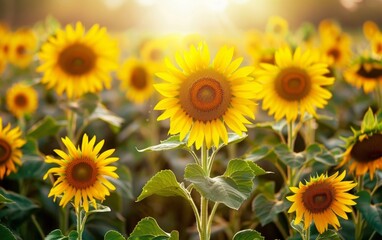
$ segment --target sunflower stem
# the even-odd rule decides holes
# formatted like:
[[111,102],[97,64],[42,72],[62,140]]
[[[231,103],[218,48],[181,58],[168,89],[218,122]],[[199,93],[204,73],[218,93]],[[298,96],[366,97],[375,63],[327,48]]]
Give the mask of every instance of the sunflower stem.
[[32,221],[37,229],[39,233],[43,240],[44,238],[45,240],[45,235],[41,227],[34,214],[32,214],[31,217]]
[[[200,225],[199,234],[200,240],[209,240],[210,238],[210,234],[208,226],[209,221],[208,212],[208,199],[206,199],[202,194],[201,198],[200,215]],[[209,164],[208,159],[208,150],[205,144],[203,142],[201,149],[201,166],[207,176],[209,176],[209,172],[208,168]],[[211,215],[210,218],[212,217]]]
[[[364,221],[363,220],[360,212],[357,208],[357,212],[355,222],[355,239],[362,239],[362,233]],[[358,176],[358,192],[362,191],[363,189],[363,176]]]
[[82,230],[83,232],[82,225],[82,221],[81,206],[77,206],[79,207],[75,207],[76,214],[77,220],[77,226],[78,240],[82,240]]

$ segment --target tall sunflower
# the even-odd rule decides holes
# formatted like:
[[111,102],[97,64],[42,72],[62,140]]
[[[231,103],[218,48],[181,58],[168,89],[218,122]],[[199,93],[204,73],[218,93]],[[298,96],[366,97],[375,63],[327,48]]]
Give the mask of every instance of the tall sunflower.
[[240,135],[247,130],[244,124],[250,123],[245,117],[254,118],[255,101],[253,101],[261,87],[248,75],[253,71],[253,67],[239,67],[243,59],[239,58],[232,61],[234,48],[221,47],[211,65],[210,63],[210,53],[208,47],[205,43],[200,43],[197,49],[193,44],[188,51],[184,51],[183,55],[177,52],[176,61],[181,69],[180,71],[167,60],[167,72],[161,72],[156,75],[166,82],[153,85],[164,98],[155,106],[154,110],[165,110],[158,118],[158,120],[170,119],[170,125],[169,134],[175,134],[179,133],[181,140],[185,139],[188,133],[188,146],[194,144],[198,150],[202,144],[206,144],[207,148],[214,146],[218,146],[221,138],[225,144],[228,141],[227,126],[233,131]]
[[102,90],[104,85],[107,89],[111,87],[111,80],[110,71],[117,69],[117,63],[118,51],[116,41],[112,40],[108,35],[105,28],[100,28],[99,25],[94,25],[86,34],[83,24],[78,22],[74,28],[70,25],[66,26],[65,30],[59,29],[55,35],[49,38],[47,42],[42,47],[39,56],[41,60],[41,64],[36,71],[44,73],[42,83],[46,84],[47,88],[55,88],[56,92],[61,95],[65,92],[69,98],[77,98],[88,92],[98,92]]
[[360,130],[353,130],[353,135],[348,137],[349,138],[344,138],[346,151],[345,152],[342,160],[338,166],[338,168],[343,166],[349,164],[349,172],[353,173],[357,176],[362,176],[369,173],[371,179],[373,179],[377,169],[382,169],[382,122],[378,123],[377,117],[372,115],[372,111],[370,109],[365,115]]
[[54,196],[54,201],[58,196],[62,196],[59,205],[64,207],[74,198],[74,207],[83,206],[85,211],[89,211],[89,202],[96,206],[96,200],[102,201],[110,194],[110,190],[115,190],[115,186],[111,184],[107,177],[114,178],[118,178],[118,176],[114,171],[118,168],[114,166],[109,166],[109,164],[117,161],[119,157],[110,157],[113,153],[115,149],[112,149],[99,153],[104,144],[104,140],[95,145],[96,139],[95,135],[89,142],[88,136],[84,134],[81,147],[76,148],[68,137],[61,139],[67,149],[68,153],[58,149],[54,149],[55,153],[59,155],[58,159],[49,156],[44,160],[48,163],[54,163],[59,165],[48,170],[44,177],[45,180],[49,174],[53,174],[58,177],[54,183],[48,197]]
[[7,90],[6,97],[6,101],[7,107],[10,112],[17,117],[21,117],[27,114],[31,114],[35,112],[38,106],[38,95],[34,88],[21,83],[17,83],[19,84],[14,84],[12,87]]
[[309,182],[304,185],[301,181],[298,187],[290,187],[290,190],[295,194],[286,198],[293,203],[288,211],[288,213],[296,212],[295,224],[299,224],[303,220],[305,229],[307,229],[313,221],[319,233],[321,234],[327,230],[330,223],[336,230],[340,227],[337,215],[344,219],[348,219],[346,212],[352,212],[351,206],[357,204],[352,200],[358,198],[358,197],[346,192],[358,185],[351,181],[342,181],[345,177],[346,173],[345,170],[342,174],[338,175],[338,172],[329,177],[323,174],[316,177],[311,177]]
[[378,59],[375,59],[371,57],[361,57],[353,63],[347,68],[345,70],[343,74],[346,81],[352,85],[358,88],[363,88],[364,92],[367,93],[371,92],[376,89],[377,86],[382,83],[382,61]]
[[4,129],[2,119],[0,116],[0,180],[7,176],[12,172],[17,172],[16,164],[20,166],[22,164],[21,160],[22,154],[21,147],[25,144],[25,140],[21,137],[22,133],[19,127],[12,128],[9,123]]
[[263,101],[262,108],[266,110],[269,109],[269,114],[274,116],[277,121],[285,117],[288,122],[293,121],[297,118],[300,113],[301,117],[306,112],[315,115],[316,113],[315,107],[322,108],[326,105],[328,100],[333,95],[324,87],[333,84],[334,78],[324,76],[329,72],[327,64],[319,62],[319,54],[312,51],[301,52],[298,47],[293,55],[290,48],[281,48],[275,52],[275,64],[269,64],[265,63],[261,64],[254,74],[262,84],[262,90],[258,95]]
[[154,89],[153,86],[153,81],[154,75],[153,70],[153,66],[147,62],[142,62],[135,58],[129,58],[124,62],[122,66],[118,72],[118,77],[121,82],[121,89],[126,91],[126,97],[130,100],[136,103],[142,103],[151,97]]

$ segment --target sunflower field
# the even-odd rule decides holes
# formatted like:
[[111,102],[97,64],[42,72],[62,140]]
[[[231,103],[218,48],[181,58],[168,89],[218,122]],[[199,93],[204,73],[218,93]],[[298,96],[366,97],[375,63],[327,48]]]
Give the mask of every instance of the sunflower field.
[[[381,0],[291,1],[208,0],[204,1],[178,0],[114,0],[54,1],[0,0],[0,240],[36,239],[57,240],[226,240],[262,240],[266,239],[313,240],[382,240],[382,24],[378,10],[382,8]],[[320,8],[325,2],[330,7]]]

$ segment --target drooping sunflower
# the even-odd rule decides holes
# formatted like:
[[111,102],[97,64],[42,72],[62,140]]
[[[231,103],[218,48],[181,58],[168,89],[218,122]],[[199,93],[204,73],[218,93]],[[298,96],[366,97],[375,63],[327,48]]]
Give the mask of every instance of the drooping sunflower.
[[41,60],[41,64],[36,71],[44,73],[42,83],[46,84],[46,88],[54,88],[57,93],[61,96],[65,91],[68,98],[77,98],[88,92],[98,92],[102,90],[105,85],[107,89],[111,87],[111,79],[110,72],[117,68],[117,64],[118,50],[116,41],[112,40],[107,33],[106,28],[102,28],[98,25],[93,25],[91,29],[86,33],[83,24],[78,22],[74,28],[70,25],[66,26],[65,30],[59,29],[54,36],[50,37],[47,42],[43,44],[39,57]]
[[332,95],[329,90],[323,87],[333,84],[334,78],[324,76],[329,72],[327,64],[319,61],[319,54],[309,50],[302,52],[298,47],[293,55],[290,48],[281,48],[275,52],[275,64],[270,64],[264,63],[253,73],[262,84],[262,89],[258,96],[263,100],[262,109],[269,110],[269,114],[274,116],[277,121],[285,117],[288,122],[296,120],[299,114],[302,116],[306,111],[314,116],[316,113],[315,107],[323,108],[326,104],[328,100]]
[[21,83],[17,83],[7,90],[6,97],[6,101],[7,107],[10,112],[17,117],[21,117],[27,114],[31,114],[35,112],[38,106],[38,94],[34,88]]
[[23,28],[18,30],[12,34],[12,39],[9,46],[10,47],[9,52],[9,62],[14,65],[20,68],[25,68],[30,65],[32,61],[36,51],[37,45],[37,38],[34,32],[31,29]]
[[382,83],[382,61],[378,59],[374,59],[370,57],[366,58],[362,57],[356,61],[346,68],[343,74],[346,81],[351,84],[358,88],[363,88],[364,92],[367,93],[371,92],[376,89],[377,86]]
[[341,174],[339,176],[337,172],[329,177],[323,174],[316,177],[311,177],[309,182],[304,185],[301,181],[298,187],[290,187],[290,189],[295,195],[285,197],[293,203],[288,211],[288,213],[296,212],[295,224],[299,224],[303,220],[305,229],[307,229],[313,221],[320,235],[328,229],[328,225],[332,225],[337,230],[340,226],[337,215],[344,219],[348,219],[346,212],[352,212],[351,206],[357,204],[352,200],[359,198],[347,192],[358,184],[351,181],[342,181],[345,177],[346,173],[345,171]]
[[136,103],[142,103],[151,97],[154,89],[153,86],[153,82],[154,74],[152,66],[149,63],[141,61],[135,58],[129,58],[124,62],[122,66],[118,72],[118,77],[121,82],[121,89],[126,91],[126,97],[130,100]]
[[197,150],[205,143],[208,149],[212,146],[218,146],[220,139],[226,144],[228,140],[228,135],[226,126],[239,135],[248,130],[244,124],[250,123],[245,117],[254,118],[255,98],[260,88],[258,84],[248,75],[253,71],[253,67],[239,67],[243,59],[239,58],[232,61],[234,48],[221,47],[211,65],[210,62],[210,53],[207,44],[201,42],[197,48],[193,45],[181,55],[179,52],[176,56],[176,61],[181,70],[172,65],[168,59],[166,62],[167,68],[167,72],[158,73],[157,76],[167,82],[153,85],[164,98],[155,106],[154,110],[164,110],[163,114],[158,117],[158,121],[170,118],[170,125],[169,134],[180,134],[180,139],[184,140],[189,132],[188,141],[189,146],[195,143]]
[[382,123],[379,123],[375,115],[373,119],[371,116],[373,112],[369,109],[368,113],[366,113],[364,118],[362,122],[361,129],[357,131],[353,129],[353,135],[349,137],[344,139],[346,151],[344,153],[343,158],[338,167],[338,168],[348,164],[349,172],[357,176],[362,176],[369,172],[370,179],[373,179],[375,174],[376,170],[382,169],[382,131],[379,129],[382,129]]
[[93,204],[96,208],[96,200],[102,201],[110,194],[110,190],[115,190],[115,186],[106,177],[115,178],[119,178],[115,171],[118,168],[114,166],[109,166],[109,164],[117,161],[119,157],[111,157],[115,149],[112,149],[99,153],[104,144],[104,140],[95,145],[96,139],[95,135],[89,142],[88,136],[84,134],[81,147],[75,147],[71,140],[67,137],[61,139],[67,149],[67,153],[58,149],[53,150],[61,158],[47,157],[44,162],[57,164],[60,166],[51,168],[44,176],[45,180],[50,173],[58,177],[55,181],[48,197],[54,196],[54,201],[58,196],[62,196],[59,205],[64,207],[74,198],[73,203],[76,208],[83,205],[85,212],[89,211],[89,203]]
[[2,119],[0,116],[0,180],[7,176],[12,172],[17,172],[17,164],[19,167],[22,163],[21,160],[22,154],[21,147],[25,144],[25,140],[22,137],[22,133],[19,127],[11,128],[10,123],[4,129]]

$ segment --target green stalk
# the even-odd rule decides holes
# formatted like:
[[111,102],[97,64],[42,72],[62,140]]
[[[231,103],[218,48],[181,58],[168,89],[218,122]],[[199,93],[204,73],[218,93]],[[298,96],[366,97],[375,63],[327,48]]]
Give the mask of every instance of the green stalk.
[[[359,210],[357,210],[357,212],[355,222],[355,239],[362,239],[362,233],[364,221],[363,220],[361,214]],[[363,176],[359,176],[358,179],[358,192],[363,190]]]
[[[200,225],[201,229],[199,231],[200,240],[209,240],[210,238],[210,233],[208,227],[208,223],[209,219],[208,214],[208,199],[201,195],[200,219]],[[201,149],[201,166],[205,173],[209,176],[208,165],[209,167],[208,160],[208,150],[205,144],[203,142]]]
[[83,233],[82,225],[81,206],[79,206],[75,208],[76,212],[77,220],[77,226],[78,240],[82,240],[82,231]]

